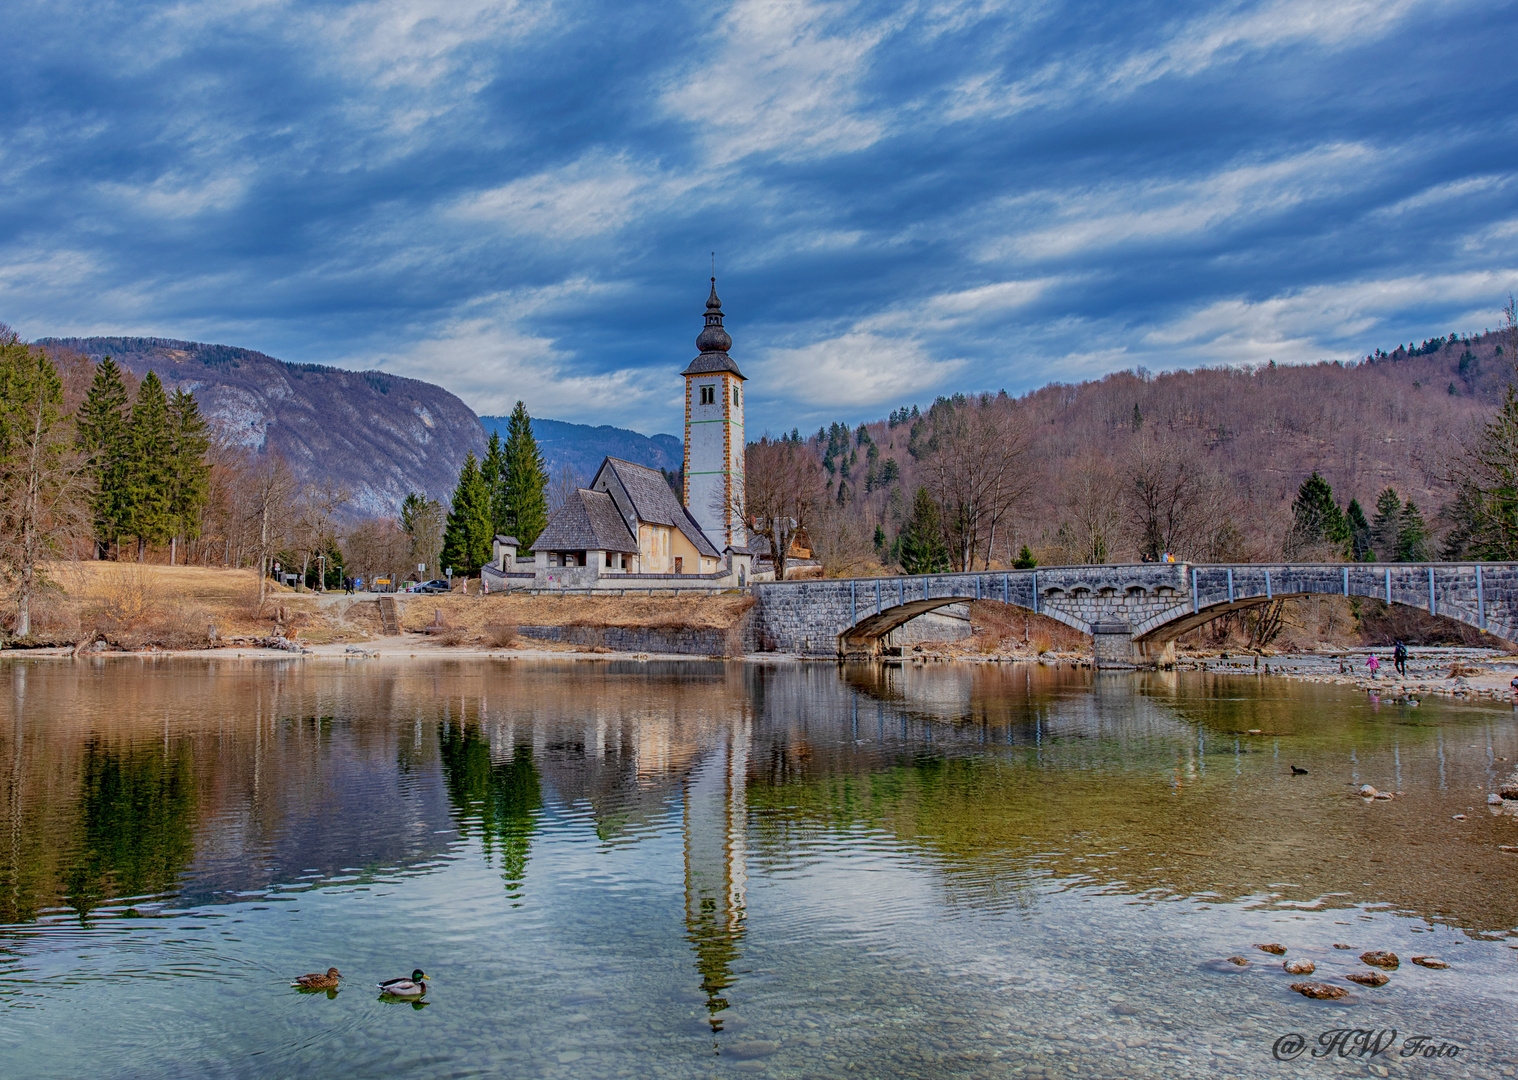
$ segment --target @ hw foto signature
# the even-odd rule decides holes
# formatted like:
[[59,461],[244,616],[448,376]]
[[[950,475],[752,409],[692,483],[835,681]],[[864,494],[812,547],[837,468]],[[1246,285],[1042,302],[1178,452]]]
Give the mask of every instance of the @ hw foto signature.
[[1454,1058],[1468,1048],[1428,1035],[1410,1035],[1397,1047],[1398,1029],[1371,1029],[1339,1028],[1326,1030],[1318,1035],[1313,1046],[1302,1033],[1288,1033],[1277,1038],[1272,1047],[1272,1054],[1278,1061],[1294,1060],[1308,1052],[1312,1058],[1371,1058],[1383,1054],[1404,1058]]

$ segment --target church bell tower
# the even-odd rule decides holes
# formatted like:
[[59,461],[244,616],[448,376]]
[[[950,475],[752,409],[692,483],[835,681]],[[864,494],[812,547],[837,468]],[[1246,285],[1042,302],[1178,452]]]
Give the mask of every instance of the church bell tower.
[[705,313],[705,325],[695,342],[700,354],[685,368],[684,503],[689,513],[717,548],[747,546],[746,528],[739,510],[744,504],[744,377],[728,352],[733,341],[723,326],[723,315],[713,276]]

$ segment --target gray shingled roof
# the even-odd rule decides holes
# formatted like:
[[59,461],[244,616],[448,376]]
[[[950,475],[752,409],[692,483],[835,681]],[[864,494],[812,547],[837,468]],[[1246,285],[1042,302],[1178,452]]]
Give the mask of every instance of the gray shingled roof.
[[735,361],[725,352],[702,352],[689,365],[681,375],[696,375],[726,371],[735,374],[741,379],[747,379],[742,374]]
[[556,512],[550,517],[545,527],[532,546],[533,551],[575,551],[598,550],[637,553],[637,544],[608,493],[581,488]]
[[612,471],[633,505],[637,521],[672,526],[679,529],[703,556],[719,559],[721,555],[678,499],[660,471],[608,456],[603,462],[593,486],[597,486],[606,470]]

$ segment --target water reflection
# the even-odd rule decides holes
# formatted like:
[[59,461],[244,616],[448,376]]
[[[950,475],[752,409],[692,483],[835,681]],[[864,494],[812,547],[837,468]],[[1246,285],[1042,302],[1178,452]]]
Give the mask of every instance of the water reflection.
[[487,860],[498,856],[509,896],[519,902],[525,877],[537,812],[542,804],[541,785],[530,744],[515,744],[496,751],[478,722],[471,724],[461,721],[441,723],[438,728],[439,754],[449,795],[463,833],[468,836],[471,826],[477,826]]
[[[617,662],[589,664],[13,664],[1,669],[0,811],[9,845],[0,856],[0,916],[10,940],[32,929],[17,924],[109,926],[128,904],[147,915],[236,909],[239,934],[278,949],[274,898],[325,909],[309,947],[397,950],[432,923],[469,942],[481,967],[507,957],[511,995],[565,1003],[575,1016],[652,1008],[625,985],[650,971],[675,970],[680,987],[654,996],[693,1009],[709,1050],[742,1035],[765,988],[791,978],[789,1002],[810,1001],[815,1025],[843,994],[909,999],[940,963],[957,967],[939,997],[1012,978],[971,947],[895,970],[891,953],[963,919],[999,929],[1068,898],[1064,939],[1035,975],[1056,990],[1084,940],[1187,941],[1165,899],[1255,913],[1317,912],[1346,923],[1379,904],[1476,935],[1512,931],[1518,908],[1497,844],[1514,844],[1518,821],[1483,800],[1518,765],[1518,738],[1509,712],[1431,702],[1413,711],[1332,687],[1172,673],[1114,676],[1039,667],[761,665]],[[1192,1001],[1196,964],[1166,983],[1146,952],[1153,997]],[[1121,915],[1098,929],[1070,910],[1106,897]],[[434,891],[417,913],[391,912],[405,883]],[[454,971],[427,1022],[461,1008]],[[1361,782],[1405,794],[1368,804],[1352,794]],[[526,959],[537,948],[547,957],[535,977]],[[116,932],[135,933],[147,920],[115,923]],[[1030,929],[1025,951],[1047,944]]]
[[63,891],[69,905],[83,920],[101,902],[112,897],[154,894],[170,889],[194,857],[197,802],[191,752],[184,739],[176,739],[162,747],[117,749],[91,738],[83,748],[80,785],[77,800],[77,835],[65,845],[72,857],[63,873]]

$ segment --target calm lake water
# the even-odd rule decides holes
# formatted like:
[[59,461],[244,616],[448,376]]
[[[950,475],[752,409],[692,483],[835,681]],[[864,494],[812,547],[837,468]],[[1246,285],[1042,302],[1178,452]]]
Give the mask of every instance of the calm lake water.
[[[844,668],[818,664],[471,661],[467,662],[107,660],[0,663],[0,1058],[9,1076],[915,1077],[1514,1076],[1518,1057],[1518,856],[1518,818],[1485,800],[1518,766],[1518,728],[1509,707],[1379,702],[1344,688],[1205,674],[1113,674],[1032,666]],[[1317,962],[1317,979],[1341,984],[1366,949],[1391,949],[1403,958],[1388,984],[1333,1003],[1300,997],[1266,942]],[[423,1005],[379,1000],[374,984],[420,967],[434,980]],[[1342,1057],[1325,1030],[1397,1030],[1375,1058]],[[291,991],[290,978],[336,965],[346,979],[335,995]],[[1400,1057],[1411,1035],[1462,1048],[1455,1057]],[[1300,1058],[1276,1061],[1290,1032],[1308,1041]],[[1356,798],[1360,783],[1404,794],[1389,802]],[[1441,972],[1407,962],[1426,953],[1450,962]]]

